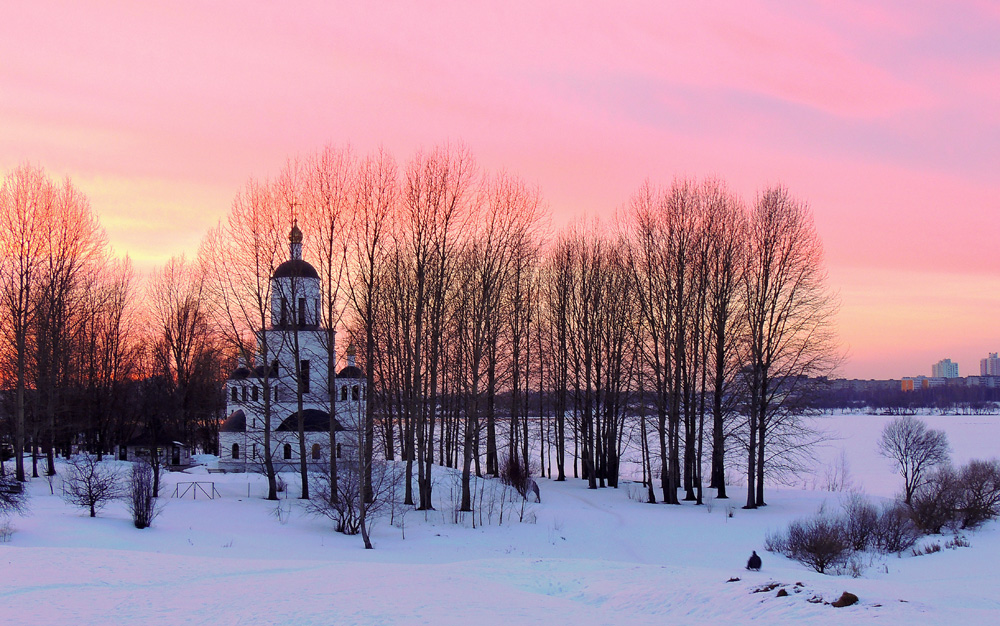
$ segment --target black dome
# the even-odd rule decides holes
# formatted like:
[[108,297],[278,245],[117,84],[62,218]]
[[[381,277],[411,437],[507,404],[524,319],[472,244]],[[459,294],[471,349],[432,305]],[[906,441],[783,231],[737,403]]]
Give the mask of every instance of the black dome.
[[350,365],[345,367],[338,373],[337,378],[354,379],[360,379],[365,378],[365,375],[361,369],[355,366]]
[[220,427],[220,432],[246,432],[246,417],[243,410],[237,410],[232,413]]
[[311,278],[318,279],[319,275],[315,268],[309,263],[300,259],[291,259],[280,264],[273,273],[272,278]]
[[[327,412],[315,409],[303,409],[304,419],[304,431],[309,432],[328,432],[330,428],[330,416]],[[298,432],[298,413],[296,412],[289,415],[280,425],[276,430],[279,432]],[[341,424],[334,419],[334,430],[339,431],[345,430]]]

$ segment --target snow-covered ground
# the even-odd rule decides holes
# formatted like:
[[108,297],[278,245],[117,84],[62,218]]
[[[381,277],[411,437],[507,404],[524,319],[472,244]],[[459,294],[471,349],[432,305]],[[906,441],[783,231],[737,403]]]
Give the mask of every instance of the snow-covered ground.
[[[763,549],[764,534],[823,506],[837,506],[844,494],[822,491],[826,467],[844,455],[854,484],[876,498],[889,497],[900,487],[890,465],[875,453],[875,441],[887,417],[849,415],[820,418],[822,427],[839,437],[821,451],[821,464],[795,488],[771,489],[766,509],[742,511],[743,490],[733,486],[730,501],[716,500],[703,507],[650,505],[631,498],[636,486],[590,491],[582,481],[539,481],[543,501],[527,510],[528,523],[478,526],[452,524],[446,505],[452,486],[443,472],[436,491],[442,502],[437,512],[408,512],[400,523],[379,522],[374,531],[375,550],[364,551],[360,538],[335,534],[328,521],[304,515],[295,498],[294,477],[290,477],[291,497],[277,504],[261,499],[264,484],[258,476],[209,474],[204,467],[166,476],[166,495],[183,481],[213,481],[222,497],[171,498],[152,529],[136,530],[122,504],[111,504],[95,519],[63,502],[42,478],[31,482],[30,514],[11,520],[15,530],[7,544],[0,544],[2,623],[137,624],[665,624],[763,623],[1000,624],[1000,526],[995,522],[967,536],[971,546],[920,556],[873,558],[862,578],[820,575]],[[956,462],[1000,456],[1000,417],[933,416],[922,418],[948,433]],[[840,609],[808,599],[831,601],[847,590],[861,597],[860,605]],[[759,574],[742,568],[752,549],[761,554],[765,563]],[[785,587],[790,596],[776,598],[777,588],[754,594],[754,590],[773,582]]]

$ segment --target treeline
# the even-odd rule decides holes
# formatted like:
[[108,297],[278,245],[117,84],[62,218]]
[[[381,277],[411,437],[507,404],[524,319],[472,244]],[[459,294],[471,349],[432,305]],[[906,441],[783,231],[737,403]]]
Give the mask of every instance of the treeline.
[[0,375],[3,413],[2,436],[14,456],[16,479],[25,480],[24,451],[32,451],[31,475],[38,476],[40,454],[47,474],[55,473],[54,456],[81,448],[102,455],[138,437],[153,441],[169,436],[205,444],[214,439],[220,400],[219,389],[222,354],[218,347],[200,353],[196,370],[187,378],[173,366],[178,357],[170,352],[160,316],[146,307],[147,297],[128,260],[113,258],[105,233],[88,201],[70,181],[54,182],[39,168],[25,164],[4,175],[0,191]]
[[[737,467],[748,476],[748,506],[763,505],[765,477],[799,467],[814,434],[802,418],[813,378],[831,372],[837,358],[831,329],[832,303],[825,285],[821,246],[808,207],[780,186],[764,190],[749,207],[720,181],[676,181],[666,189],[644,184],[622,208],[613,226],[584,222],[553,235],[540,191],[509,172],[485,172],[464,147],[447,146],[414,155],[402,167],[385,151],[360,157],[337,147],[291,163],[273,180],[251,180],[238,195],[229,218],[206,239],[201,258],[230,344],[252,359],[254,332],[267,325],[267,275],[283,259],[288,226],[296,219],[304,235],[305,257],[316,265],[321,278],[324,326],[343,329],[357,347],[372,393],[360,432],[365,458],[377,453],[406,463],[405,501],[419,508],[431,508],[434,464],[462,468],[462,510],[471,510],[470,476],[497,473],[510,458],[561,480],[574,474],[595,487],[617,485],[625,449],[638,446],[651,501],[700,500],[707,485],[725,495],[726,471]],[[232,318],[236,301],[243,302],[239,320]]]
[[177,259],[155,275],[161,289],[150,289],[146,315],[165,323],[149,324],[168,357],[157,371],[181,387],[181,372],[208,380],[205,370],[181,362],[225,354],[251,369],[266,363],[259,340],[270,319],[270,275],[287,257],[288,230],[296,221],[304,236],[304,256],[320,273],[322,326],[339,330],[338,344],[353,343],[368,378],[369,402],[357,428],[363,466],[379,455],[405,463],[405,502],[419,508],[431,508],[435,464],[461,468],[461,509],[472,510],[471,475],[498,475],[511,460],[561,480],[578,475],[592,487],[617,486],[626,450],[637,450],[650,501],[702,500],[707,486],[724,498],[727,472],[742,471],[747,478],[747,507],[763,505],[765,479],[799,468],[815,435],[802,417],[813,397],[811,380],[830,373],[838,360],[831,327],[834,304],[826,287],[821,245],[808,206],[780,186],[765,189],[749,205],[718,180],[677,180],[665,188],[646,183],[624,202],[612,224],[586,221],[552,233],[541,191],[511,173],[485,171],[464,146],[446,146],[416,153],[402,165],[384,151],[362,156],[332,146],[311,157],[292,161],[272,180],[250,180],[236,196],[229,216],[206,236],[195,263]]
[[829,385],[820,386],[821,393],[816,395],[815,407],[829,410],[860,411],[891,415],[906,415],[931,410],[943,413],[970,414],[992,414],[1000,411],[1000,388],[975,385],[971,386],[958,384],[911,391],[902,391],[898,381],[889,381],[879,388],[860,390]]

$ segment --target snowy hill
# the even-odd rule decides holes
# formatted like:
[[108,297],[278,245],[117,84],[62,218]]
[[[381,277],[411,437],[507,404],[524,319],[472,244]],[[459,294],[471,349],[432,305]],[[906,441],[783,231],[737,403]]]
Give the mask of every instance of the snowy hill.
[[[11,520],[15,533],[1,546],[3,614],[10,623],[135,624],[658,624],[769,623],[992,624],[1000,621],[1000,577],[994,565],[1000,556],[1000,527],[995,521],[966,537],[972,545],[921,556],[868,557],[863,577],[825,576],[763,549],[764,535],[823,506],[837,507],[844,494],[819,491],[825,469],[822,464],[796,488],[772,489],[767,507],[756,511],[741,510],[743,491],[733,486],[731,501],[716,500],[702,507],[651,505],[639,502],[637,486],[589,491],[581,480],[558,483],[541,478],[542,503],[528,506],[523,524],[506,518],[504,524],[454,524],[446,507],[427,513],[411,511],[375,526],[376,550],[364,551],[359,538],[335,534],[327,520],[304,515],[293,494],[276,504],[259,498],[264,487],[259,476],[209,474],[202,468],[168,475],[164,493],[170,495],[180,481],[213,481],[222,497],[171,499],[151,529],[136,530],[122,504],[111,504],[95,519],[63,502],[42,478],[32,481],[29,515]],[[825,462],[847,459],[852,481],[877,498],[891,496],[900,485],[889,464],[875,453],[874,441],[887,417],[838,416],[822,419],[822,427],[841,436],[820,453]],[[955,462],[995,456],[1000,426],[998,417],[926,417],[931,426],[948,432]],[[827,605],[845,590],[860,596],[857,606],[837,608]],[[752,549],[765,560],[761,572],[748,572],[743,567]],[[442,470],[436,492],[446,501],[451,479]]]

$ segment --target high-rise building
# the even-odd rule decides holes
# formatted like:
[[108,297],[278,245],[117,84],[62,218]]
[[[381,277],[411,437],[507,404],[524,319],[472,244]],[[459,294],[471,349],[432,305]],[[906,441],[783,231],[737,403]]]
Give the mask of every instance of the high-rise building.
[[958,364],[950,360],[952,359],[943,359],[932,366],[932,377],[937,378],[959,378],[959,373]]
[[981,360],[980,364],[981,376],[1000,376],[1000,358],[998,358],[998,353],[990,353],[988,357]]

